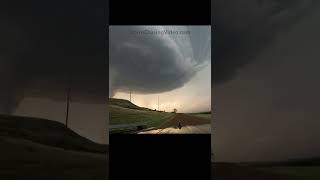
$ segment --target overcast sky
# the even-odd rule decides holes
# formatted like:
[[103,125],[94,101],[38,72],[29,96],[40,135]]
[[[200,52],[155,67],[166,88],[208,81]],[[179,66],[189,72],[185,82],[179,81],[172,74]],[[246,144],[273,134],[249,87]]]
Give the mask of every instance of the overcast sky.
[[171,111],[175,108],[180,112],[190,112],[209,111],[211,108],[211,30],[210,26],[111,26],[110,31],[109,54],[110,52],[109,67],[109,97],[129,99],[129,93],[132,88],[132,101],[137,105],[154,109],[158,109],[158,95],[160,110]]
[[320,25],[319,21],[320,15],[320,7],[318,2],[310,0],[282,1],[257,1],[253,0],[235,1],[226,3],[222,2],[214,4],[217,11],[215,20],[217,29],[215,33],[217,38],[217,56],[212,61],[217,74],[213,74],[218,83],[215,85],[213,94],[216,111],[216,118],[213,124],[213,135],[212,142],[217,161],[281,160],[291,158],[299,158],[320,156],[320,149],[319,112],[320,102],[319,65]]

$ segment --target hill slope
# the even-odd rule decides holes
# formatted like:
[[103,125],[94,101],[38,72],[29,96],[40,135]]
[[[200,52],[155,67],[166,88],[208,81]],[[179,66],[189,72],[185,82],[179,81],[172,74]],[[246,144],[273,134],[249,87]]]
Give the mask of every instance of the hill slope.
[[79,180],[106,179],[108,176],[108,146],[95,143],[77,134],[60,123],[44,119],[31,118],[27,117],[9,116],[0,115],[0,172],[0,179],[13,179],[36,180],[41,179],[54,180],[58,179],[63,180],[67,180],[74,179]]
[[155,111],[145,110],[141,110],[125,108],[117,106],[109,106],[110,118],[110,123],[111,125],[124,124],[141,123],[145,123],[148,127],[154,127],[159,125],[169,118],[174,116],[176,114]]
[[174,113],[170,113],[155,111],[147,108],[141,107],[138,106],[134,104],[127,100],[121,99],[109,98],[109,109],[110,115],[109,113],[110,121],[110,133],[115,133],[124,132],[123,130],[127,128],[121,127],[116,126],[119,125],[131,125],[139,123],[145,124],[145,128],[149,128],[156,127],[160,125],[164,122],[175,116],[175,114]]
[[109,98],[109,105],[117,106],[130,109],[143,110],[150,110],[150,109],[142,107],[140,107],[134,104],[127,100],[123,99]]
[[73,131],[67,128],[62,124],[58,122],[45,119],[35,118],[16,116],[12,116],[0,115],[0,136],[7,137],[29,140],[38,143],[50,146],[63,148],[65,149],[81,151],[101,153],[106,153],[107,149],[105,145],[95,143],[79,135]]

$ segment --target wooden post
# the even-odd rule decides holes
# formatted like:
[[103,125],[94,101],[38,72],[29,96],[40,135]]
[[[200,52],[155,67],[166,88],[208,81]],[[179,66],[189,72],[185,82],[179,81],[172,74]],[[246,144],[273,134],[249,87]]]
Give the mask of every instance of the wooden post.
[[66,126],[68,129],[68,125],[69,121],[68,123],[69,119],[69,110],[70,96],[70,86],[68,86],[67,90],[66,105],[66,118],[65,123],[66,121]]
[[130,90],[130,101],[131,103],[131,98],[132,88]]

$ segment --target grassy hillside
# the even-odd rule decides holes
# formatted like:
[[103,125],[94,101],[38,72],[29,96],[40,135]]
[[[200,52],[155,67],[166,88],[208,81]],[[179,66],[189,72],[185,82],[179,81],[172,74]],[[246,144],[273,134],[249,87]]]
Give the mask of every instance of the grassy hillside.
[[[126,100],[121,99],[117,99],[111,98],[110,100],[109,107],[109,111],[110,125],[131,124],[139,123],[143,123],[148,128],[152,127],[156,127],[160,125],[167,120],[168,120],[176,115],[174,113],[170,113],[155,111],[150,109],[137,106],[134,104]],[[112,133],[120,131],[121,132],[121,128],[113,129],[115,128],[110,127],[110,132]]]
[[170,113],[160,112],[156,111],[142,110],[130,109],[117,106],[111,106],[113,105],[109,106],[110,118],[110,123],[111,125],[122,124],[141,123],[140,122],[146,123],[148,127],[154,127],[158,126],[166,120],[167,120],[175,115],[176,114]]
[[143,110],[150,110],[150,109],[142,107],[140,107],[134,104],[127,100],[123,99],[109,98],[109,105],[116,106],[117,106],[130,109]]
[[71,150],[83,151],[101,153],[106,153],[107,150],[105,145],[95,143],[79,135],[73,131],[67,128],[62,124],[58,122],[45,119],[34,118],[17,116],[10,116],[0,115],[0,136],[14,138],[20,138],[42,144],[50,146],[58,147]]
[[82,152],[78,151],[66,150],[33,142],[29,140],[0,137],[1,156],[0,157],[0,179],[43,180],[43,179],[50,180],[69,180],[73,179],[78,180],[107,179],[108,175],[107,169],[108,167],[108,158],[107,154],[93,153]]
[[0,179],[13,179],[36,180],[40,179],[55,180],[67,180],[74,179],[79,180],[102,179],[106,179],[108,174],[107,170],[108,166],[108,146],[94,143],[87,139],[66,128],[63,124],[45,119],[41,119],[24,117],[0,115]]
[[190,113],[189,115],[195,116],[207,119],[211,119],[210,120],[212,119],[212,115],[211,112],[201,112],[197,113]]

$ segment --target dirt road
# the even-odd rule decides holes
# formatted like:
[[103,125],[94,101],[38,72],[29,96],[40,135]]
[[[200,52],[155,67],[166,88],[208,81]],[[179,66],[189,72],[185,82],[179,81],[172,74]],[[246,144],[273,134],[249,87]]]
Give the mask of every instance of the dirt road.
[[187,126],[194,126],[206,124],[210,124],[211,121],[207,119],[194,116],[186,114],[184,114],[178,113],[180,114],[176,114],[176,116],[172,119],[162,124],[159,128],[161,128],[178,127],[178,126],[179,121],[182,127]]
[[279,175],[271,174],[263,172],[257,170],[253,167],[243,166],[238,165],[229,163],[213,163],[212,168],[212,172],[213,174],[212,179],[217,180],[234,180],[238,179],[253,180],[307,180],[304,178],[294,177],[287,175]]
[[140,133],[143,134],[210,134],[211,130],[211,125],[210,123],[211,121],[207,119],[194,116],[185,114],[177,114],[174,118],[167,121],[161,125],[155,130],[147,131]]

